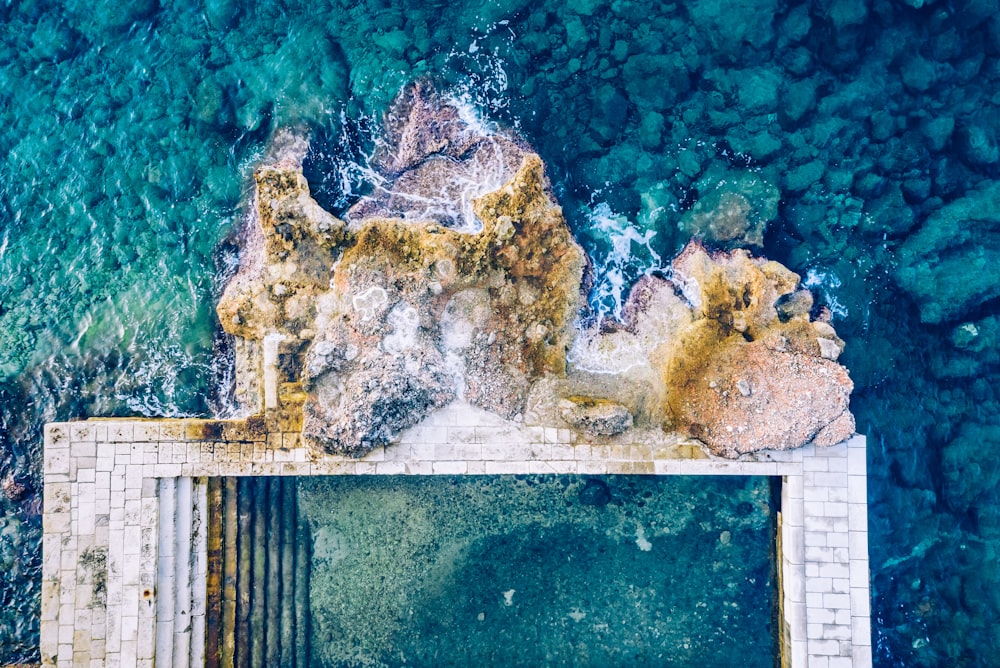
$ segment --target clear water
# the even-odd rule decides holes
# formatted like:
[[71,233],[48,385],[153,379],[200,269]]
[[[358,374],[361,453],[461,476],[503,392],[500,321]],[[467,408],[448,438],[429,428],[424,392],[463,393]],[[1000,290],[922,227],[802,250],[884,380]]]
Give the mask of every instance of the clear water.
[[[141,0],[129,3],[21,1],[0,3],[0,475],[25,487],[0,494],[0,662],[36,657],[39,578],[40,426],[44,421],[99,414],[188,415],[224,411],[216,391],[227,375],[225,342],[216,339],[212,305],[234,256],[227,242],[250,168],[275,125],[299,124],[312,128],[318,141],[308,169],[321,199],[333,208],[345,205],[357,187],[336,168],[367,151],[372,124],[401,85],[417,76],[432,75],[493,121],[515,125],[543,155],[571,224],[601,272],[593,301],[611,313],[626,285],[685,242],[676,221],[700,194],[736,170],[754,170],[781,190],[779,215],[765,238],[765,253],[813,279],[849,346],[844,358],[857,384],[852,406],[869,441],[874,641],[878,666],[991,665],[1000,661],[1000,490],[998,365],[1000,226],[995,202],[981,192],[1000,174],[1000,116],[997,97],[1000,20],[995,0],[833,0],[824,3],[696,0],[666,4],[623,0],[309,3]],[[979,197],[981,207],[946,208],[966,197]]]
[[300,478],[299,517],[311,537],[310,594],[310,665],[334,667],[409,665],[460,666],[684,666],[709,665],[772,668],[777,665],[777,591],[773,573],[775,524],[768,479],[622,476],[378,477]]

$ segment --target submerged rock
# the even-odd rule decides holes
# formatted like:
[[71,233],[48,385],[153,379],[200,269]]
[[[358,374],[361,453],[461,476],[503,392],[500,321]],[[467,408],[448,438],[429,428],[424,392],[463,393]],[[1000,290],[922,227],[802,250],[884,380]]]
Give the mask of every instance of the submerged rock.
[[929,215],[921,228],[907,239],[899,251],[899,264],[895,274],[897,281],[919,304],[921,321],[935,324],[957,319],[981,305],[1000,296],[1000,282],[996,277],[995,268],[1000,262],[1000,183],[992,183],[952,202]]
[[[681,432],[702,440],[713,453],[729,457],[761,449],[834,444],[853,434],[854,423],[847,406],[852,385],[845,369],[834,362],[844,345],[828,323],[811,321],[812,297],[789,270],[740,250],[712,253],[694,241],[675,260],[671,278],[648,276],[635,285],[624,308],[624,323],[577,327],[584,304],[586,257],[571,234],[550,189],[541,159],[522,143],[465,117],[457,106],[420,84],[404,92],[388,118],[388,140],[375,160],[379,183],[375,194],[350,209],[347,223],[324,211],[311,197],[300,165],[307,143],[291,134],[277,136],[270,159],[257,170],[255,198],[244,237],[241,269],[228,285],[218,310],[223,327],[237,338],[238,396],[249,410],[289,414],[308,442],[327,451],[356,456],[393,441],[396,435],[452,400],[461,399],[507,419],[566,425],[588,437],[611,438],[638,427]],[[771,204],[770,185],[756,195],[737,183],[732,193],[767,209]],[[713,205],[697,211],[708,230],[724,215]],[[742,232],[743,242],[758,243],[761,225]]]
[[767,225],[776,217],[779,198],[779,190],[757,174],[747,172],[722,179],[710,190],[681,218],[680,229],[688,235],[699,238],[713,245],[725,248],[744,247],[749,246],[758,248],[762,246]]

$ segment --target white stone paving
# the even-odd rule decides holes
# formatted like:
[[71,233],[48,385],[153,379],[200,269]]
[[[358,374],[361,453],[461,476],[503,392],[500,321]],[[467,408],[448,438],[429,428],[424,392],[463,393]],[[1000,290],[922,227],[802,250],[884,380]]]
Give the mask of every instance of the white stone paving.
[[[401,435],[398,443],[357,460],[318,454],[302,446],[298,433],[249,429],[244,421],[163,420],[95,420],[47,425],[45,433],[41,653],[44,666],[147,666],[178,661],[178,653],[200,658],[204,645],[190,635],[205,593],[191,591],[204,584],[203,497],[204,477],[242,475],[383,475],[576,473],[585,474],[779,475],[783,478],[780,521],[783,652],[792,668],[863,668],[871,665],[865,440],[860,435],[834,447],[758,453],[736,461],[709,457],[696,444],[669,440],[650,432],[631,432],[615,438],[591,439],[562,428],[524,427],[458,402],[443,409]],[[191,569],[177,563],[179,544],[196,536]]]

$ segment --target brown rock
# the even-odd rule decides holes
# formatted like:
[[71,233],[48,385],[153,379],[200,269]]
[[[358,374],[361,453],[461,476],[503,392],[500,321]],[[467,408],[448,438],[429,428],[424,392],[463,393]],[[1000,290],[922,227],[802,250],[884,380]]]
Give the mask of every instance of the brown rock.
[[810,322],[807,308],[778,308],[793,301],[803,302],[798,276],[776,263],[753,258],[745,251],[710,253],[698,244],[689,244],[674,262],[674,280],[692,308],[693,321],[667,347],[662,369],[667,390],[666,417],[671,427],[684,429],[707,444],[714,453],[729,457],[761,449],[791,449],[813,441],[822,433],[819,444],[833,444],[853,434],[854,424],[847,405],[853,385],[845,369],[827,358],[844,346],[828,324]]
[[[840,441],[853,433],[853,419],[847,409],[852,385],[845,369],[834,362],[844,345],[828,323],[810,321],[811,297],[801,289],[798,276],[776,263],[751,257],[746,251],[710,252],[697,242],[692,242],[674,259],[672,279],[646,276],[635,285],[623,309],[624,321],[619,327],[593,329],[581,335],[572,348],[570,378],[599,373],[607,396],[627,406],[639,424],[661,424],[666,430],[686,432],[704,442],[714,454],[730,457],[757,450],[794,448],[812,442],[822,446]],[[609,374],[616,378],[617,392],[607,393]]]
[[571,427],[588,435],[601,436],[610,436],[625,432],[633,426],[633,417],[630,411],[620,404],[608,400],[573,396],[564,401],[562,405],[562,416]]
[[708,445],[713,453],[728,457],[764,449],[790,449],[813,441],[818,445],[831,445],[844,440],[854,433],[854,421],[848,410],[848,399],[853,386],[844,368],[830,361],[810,355],[770,349],[764,341],[746,342],[734,340],[718,346],[696,373],[688,373],[683,380],[671,379],[671,396],[669,407],[673,423]]
[[[521,415],[531,382],[540,377],[565,372],[565,352],[574,337],[573,322],[583,302],[580,286],[586,258],[569,231],[549,187],[541,160],[509,138],[481,134],[460,120],[456,110],[440,109],[438,115],[417,95],[398,114],[409,123],[428,123],[427,133],[405,125],[394,133],[403,144],[393,163],[400,175],[385,175],[393,196],[379,201],[379,215],[352,221],[351,230],[312,201],[301,171],[301,145],[255,172],[256,191],[244,255],[250,256],[226,290],[218,311],[227,331],[253,344],[237,349],[244,375],[274,356],[280,405],[302,406],[304,437],[326,450],[359,456],[389,440],[459,394],[474,404],[511,419]],[[439,194],[440,185],[480,177],[475,171],[485,155],[510,168],[507,179],[466,204],[481,229],[453,229],[429,220],[409,221],[405,210],[392,210],[401,187],[416,195]]]

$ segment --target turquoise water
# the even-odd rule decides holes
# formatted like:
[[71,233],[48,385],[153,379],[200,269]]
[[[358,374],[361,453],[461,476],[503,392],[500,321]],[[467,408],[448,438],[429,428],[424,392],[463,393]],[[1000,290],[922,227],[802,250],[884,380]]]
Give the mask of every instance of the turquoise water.
[[192,415],[224,412],[227,349],[213,322],[213,303],[236,256],[228,242],[249,171],[274,126],[296,124],[315,130],[309,174],[323,203],[339,208],[351,199],[339,167],[367,151],[372,124],[401,85],[419,75],[433,76],[493,120],[516,126],[544,157],[570,223],[593,257],[600,278],[593,301],[612,313],[624,286],[684,243],[677,219],[703,192],[747,169],[778,186],[782,200],[763,252],[808,277],[832,312],[857,387],[852,407],[869,441],[874,640],[878,666],[992,665],[1000,661],[1000,501],[998,357],[1000,119],[997,96],[1000,23],[995,0],[850,0],[810,3],[692,1],[674,3],[580,0],[575,2],[261,3],[251,9],[238,2],[6,2],[0,7],[0,474],[5,482],[0,523],[0,662],[37,657],[41,423],[85,415]]
[[299,519],[311,540],[309,654],[314,666],[736,666],[771,668],[777,665],[777,588],[773,573],[775,526],[770,480],[763,478],[616,476],[358,477],[303,478],[298,481]]

